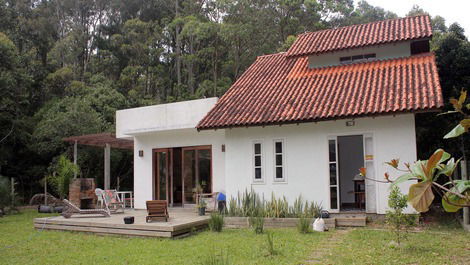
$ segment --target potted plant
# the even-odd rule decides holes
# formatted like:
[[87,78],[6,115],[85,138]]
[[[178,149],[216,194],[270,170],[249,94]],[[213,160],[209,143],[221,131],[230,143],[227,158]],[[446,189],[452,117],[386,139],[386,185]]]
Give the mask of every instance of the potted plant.
[[207,204],[204,199],[200,198],[196,207],[198,208],[198,212],[200,216],[204,216],[205,214],[205,212]]

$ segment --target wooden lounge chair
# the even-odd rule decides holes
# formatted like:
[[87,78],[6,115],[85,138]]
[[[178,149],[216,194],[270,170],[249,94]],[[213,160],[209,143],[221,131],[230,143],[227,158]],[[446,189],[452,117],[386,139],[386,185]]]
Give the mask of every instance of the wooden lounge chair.
[[110,213],[109,210],[103,209],[81,209],[76,206],[69,201],[65,199],[63,201],[65,207],[62,212],[61,215],[65,218],[70,218],[72,215],[77,214],[100,214],[106,217],[110,217]]
[[146,223],[150,222],[153,218],[164,218],[166,223],[167,222],[169,217],[168,212],[168,210],[167,201],[163,200],[152,200],[146,202],[147,212],[148,210],[148,215],[146,218]]

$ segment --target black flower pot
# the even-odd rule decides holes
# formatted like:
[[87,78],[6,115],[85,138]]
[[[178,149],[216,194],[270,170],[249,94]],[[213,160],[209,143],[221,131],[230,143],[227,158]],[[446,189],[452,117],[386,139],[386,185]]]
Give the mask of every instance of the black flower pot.
[[205,212],[206,208],[204,207],[200,207],[199,209],[198,207],[199,215],[200,216],[204,216],[205,214]]

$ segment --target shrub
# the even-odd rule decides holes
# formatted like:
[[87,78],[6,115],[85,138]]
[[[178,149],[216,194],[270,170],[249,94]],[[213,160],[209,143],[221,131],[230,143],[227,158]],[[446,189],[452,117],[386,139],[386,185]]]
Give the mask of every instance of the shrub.
[[253,229],[256,234],[262,234],[264,230],[264,217],[260,216],[253,216],[249,217],[249,223],[250,225]]
[[277,254],[277,250],[275,249],[274,242],[274,237],[272,232],[268,232],[267,235],[267,246],[268,254],[272,256]]
[[209,226],[210,230],[214,232],[221,232],[224,224],[224,216],[218,213],[213,213],[210,215]]
[[243,216],[247,217],[252,216],[260,216],[272,218],[281,218],[290,217],[299,218],[303,216],[311,218],[320,216],[322,208],[321,204],[304,200],[301,195],[295,200],[293,206],[290,206],[287,200],[284,196],[278,199],[273,192],[271,196],[271,200],[266,200],[262,198],[252,190],[245,190],[241,195],[239,192],[236,198],[230,198],[228,205],[228,216]]
[[56,173],[51,176],[47,177],[50,181],[51,186],[54,188],[55,192],[59,195],[61,199],[65,198],[69,192],[69,184],[74,175],[79,173],[78,166],[74,164],[63,155],[61,155],[55,165],[53,165],[53,171]]
[[397,186],[393,186],[391,191],[389,195],[388,205],[392,210],[386,211],[386,221],[390,226],[392,231],[395,235],[396,241],[399,246],[402,239],[407,235],[402,232],[406,232],[409,226],[411,226],[414,222],[414,216],[403,213],[403,211],[407,206],[407,196],[402,194]]
[[297,228],[300,233],[304,233],[305,234],[310,232],[311,231],[310,224],[310,218],[302,217],[298,219]]

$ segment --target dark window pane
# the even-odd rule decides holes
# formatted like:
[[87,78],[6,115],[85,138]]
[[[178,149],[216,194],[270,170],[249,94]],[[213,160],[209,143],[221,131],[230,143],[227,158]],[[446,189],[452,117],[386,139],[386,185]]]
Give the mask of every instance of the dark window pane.
[[283,172],[282,167],[276,167],[276,178],[278,179],[282,179],[283,177]]
[[275,146],[276,153],[281,153],[283,152],[282,147],[282,142],[277,142],[276,141]]
[[337,198],[337,191],[336,187],[331,187],[330,190],[330,205],[331,209],[336,209],[338,208],[337,201],[338,201]]
[[255,166],[261,166],[261,156],[255,156]]
[[366,54],[365,53],[364,58],[369,59],[375,58],[376,56],[376,54]]
[[255,154],[261,154],[261,145],[260,143],[256,143],[255,145],[254,143],[254,148]]
[[422,53],[426,53],[430,51],[430,49],[429,40],[423,40],[425,41],[420,41],[412,42],[410,45],[411,51],[411,55],[419,54]]
[[340,57],[340,63],[347,63],[351,61],[351,57],[349,56],[345,57]]
[[336,147],[335,145],[336,141],[334,140],[329,140],[329,161],[331,162],[335,162],[336,160]]
[[336,175],[337,171],[336,173],[336,164],[330,164],[330,185],[336,185],[337,180]]
[[354,61],[361,60],[364,58],[364,55],[355,55],[357,56],[352,56],[352,60]]
[[255,168],[255,179],[261,179],[261,168]]
[[276,155],[276,164],[277,166],[281,166],[282,164],[282,159],[283,161],[282,156],[283,155]]

